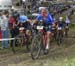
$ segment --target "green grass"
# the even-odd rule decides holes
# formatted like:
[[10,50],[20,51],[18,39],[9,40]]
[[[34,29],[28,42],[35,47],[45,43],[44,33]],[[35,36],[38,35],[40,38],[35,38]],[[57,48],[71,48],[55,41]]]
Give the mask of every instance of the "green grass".
[[73,29],[75,28],[75,24],[71,24],[70,28]]
[[[62,60],[62,63],[61,60],[60,61],[53,61],[54,60],[50,61],[50,59],[47,60],[42,60],[41,61],[39,60],[37,61],[37,60],[27,63],[25,61],[21,63],[17,64],[17,66],[19,65],[19,66],[75,66],[75,59],[72,58],[71,59],[65,58],[65,60]],[[16,64],[12,66],[16,66]],[[38,62],[38,63],[37,62]]]
[[74,59],[72,58],[70,59],[66,59],[63,61],[61,62],[63,63],[55,63],[57,64],[53,66],[75,66],[75,57]]

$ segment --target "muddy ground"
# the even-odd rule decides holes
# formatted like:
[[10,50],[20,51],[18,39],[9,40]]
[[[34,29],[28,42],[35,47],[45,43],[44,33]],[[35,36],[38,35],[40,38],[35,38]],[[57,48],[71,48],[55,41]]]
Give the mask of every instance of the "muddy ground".
[[[51,45],[51,48],[49,54],[48,55],[44,55],[40,56],[40,58],[36,60],[32,60],[29,52],[28,54],[25,49],[18,49],[16,53],[15,54],[10,50],[12,49],[8,49],[0,50],[0,66],[61,66],[60,64],[61,62],[62,66],[64,65],[62,64],[67,62],[66,61],[73,58],[74,60],[75,56],[75,30],[73,29],[72,28],[69,32],[69,37],[68,38],[64,38],[64,40],[61,46],[59,46],[55,43],[57,42],[53,42]],[[65,64],[64,66],[66,66]]]
[[[68,38],[64,38],[63,42],[61,46],[58,46],[56,42],[54,42],[51,44],[51,48],[49,54],[48,55],[44,55],[40,56],[40,58],[36,60],[32,60],[29,52],[28,54],[25,49],[26,48],[17,49],[17,52],[14,54],[9,47],[9,49],[0,50],[0,66],[75,66],[75,33],[75,29],[70,29],[69,33],[69,37]],[[64,16],[66,13],[67,12],[64,12]],[[72,63],[73,61],[74,63]]]

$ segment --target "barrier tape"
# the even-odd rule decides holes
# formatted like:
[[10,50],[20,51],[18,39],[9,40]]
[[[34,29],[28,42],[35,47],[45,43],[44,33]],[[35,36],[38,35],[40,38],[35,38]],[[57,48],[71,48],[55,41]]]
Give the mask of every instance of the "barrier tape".
[[0,41],[5,41],[14,40],[16,38],[7,38],[3,39],[0,39]]

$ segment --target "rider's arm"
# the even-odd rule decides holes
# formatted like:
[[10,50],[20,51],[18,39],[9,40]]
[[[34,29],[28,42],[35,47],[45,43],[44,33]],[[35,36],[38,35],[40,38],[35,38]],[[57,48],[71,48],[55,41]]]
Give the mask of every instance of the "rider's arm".
[[25,18],[26,22],[29,22],[31,25],[32,20],[28,19],[28,17],[26,15]]
[[31,25],[32,21],[33,20],[28,19],[27,18],[27,23],[28,21]]
[[42,16],[40,15],[38,15],[35,21],[36,21],[36,23],[42,19]]
[[55,26],[54,18],[50,15],[49,14],[50,21],[51,21],[53,26]]
[[39,20],[40,22],[41,18],[41,15],[38,15],[36,19],[34,21],[33,19],[33,24],[37,24]]

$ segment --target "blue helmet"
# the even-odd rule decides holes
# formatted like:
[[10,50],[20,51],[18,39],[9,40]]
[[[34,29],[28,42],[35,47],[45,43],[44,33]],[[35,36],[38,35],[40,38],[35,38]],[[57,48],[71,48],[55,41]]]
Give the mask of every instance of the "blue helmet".
[[24,23],[28,20],[27,16],[23,15],[22,14],[19,18],[19,22]]

